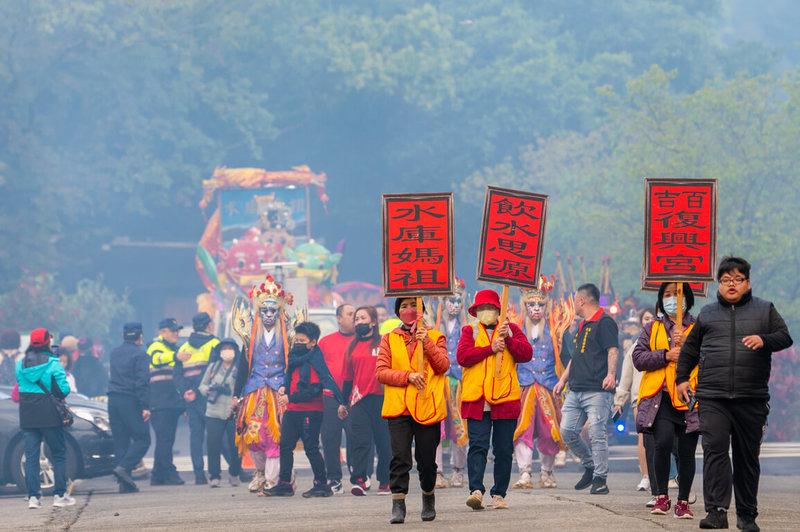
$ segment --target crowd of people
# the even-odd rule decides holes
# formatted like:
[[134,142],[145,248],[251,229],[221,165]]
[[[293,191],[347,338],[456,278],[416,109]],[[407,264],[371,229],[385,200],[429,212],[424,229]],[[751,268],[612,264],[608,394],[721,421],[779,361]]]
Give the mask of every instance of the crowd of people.
[[[404,523],[411,468],[416,464],[422,496],[420,518],[428,522],[436,517],[435,489],[467,487],[466,505],[474,510],[508,508],[508,490],[534,487],[534,450],[539,458],[538,485],[548,490],[559,486],[553,469],[567,450],[584,470],[574,488],[595,495],[609,494],[608,425],[614,411],[620,414],[631,404],[639,438],[640,490],[652,493],[648,512],[691,520],[696,446],[702,436],[705,516],[699,528],[726,528],[732,490],[736,497],[737,524],[741,530],[757,530],[758,453],[767,410],[770,355],[793,344],[785,323],[772,304],[751,295],[749,263],[742,258],[726,257],[718,267],[718,295],[696,315],[691,314],[695,301],[688,283],[662,282],[653,307],[640,309],[633,322],[636,326],[620,363],[619,323],[601,306],[599,288],[588,282],[571,295],[577,322],[562,338],[552,333],[547,318],[552,286],[544,278],[537,288],[521,292],[522,315],[517,324],[507,318],[495,290],[479,290],[469,306],[463,281],[453,296],[440,298],[436,320],[426,319],[421,298],[397,298],[391,320],[385,308],[342,304],[336,309],[337,331],[321,338],[319,326],[309,321],[292,324],[284,309],[290,298],[271,277],[252,290],[250,321],[233,316],[233,328],[240,339],[215,337],[212,317],[203,312],[193,316],[191,337],[179,346],[180,323],[168,317],[158,324],[158,337],[145,348],[141,323],[125,324],[122,344],[111,352],[107,395],[117,465],[113,471],[122,493],[139,491],[131,474],[150,447],[150,426],[155,436],[151,485],[184,484],[172,461],[177,422],[186,413],[195,483],[221,486],[221,456],[225,456],[231,486],[249,480],[248,489],[265,497],[294,496],[296,489],[293,454],[300,440],[313,472],[313,483],[302,497],[326,497],[343,492],[343,467],[349,472],[352,495],[366,496],[374,473],[379,494],[391,495],[391,523]],[[39,508],[41,496],[34,471],[42,438],[51,446],[56,472],[54,506],[75,504],[64,488],[63,426],[45,395],[61,401],[74,387],[67,381],[73,356],[50,352],[51,334],[41,328],[32,332],[30,346],[16,364],[21,426],[25,430],[29,507]],[[8,381],[12,335],[3,333],[0,375]],[[244,478],[240,460],[247,452],[256,470],[251,479]],[[484,478],[491,447],[493,482],[487,493]],[[441,443],[449,442],[450,474],[446,477]],[[518,480],[511,485],[513,459],[520,470]],[[79,356],[72,371],[80,391]],[[341,460],[342,432],[346,442],[346,463]],[[677,489],[674,506],[669,490]]]

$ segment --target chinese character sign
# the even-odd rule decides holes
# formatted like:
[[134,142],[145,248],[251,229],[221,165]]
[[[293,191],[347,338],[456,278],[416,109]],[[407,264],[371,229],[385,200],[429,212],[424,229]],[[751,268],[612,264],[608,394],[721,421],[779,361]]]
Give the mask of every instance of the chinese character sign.
[[477,280],[521,287],[534,288],[538,286],[538,282],[548,202],[549,196],[488,186],[485,197],[477,276]]
[[645,179],[645,208],[644,268],[643,282],[680,281],[714,282],[716,263],[717,179]]
[[454,287],[453,206],[452,193],[436,193],[432,194],[383,194],[383,272],[384,292],[386,297],[409,297],[452,294]]

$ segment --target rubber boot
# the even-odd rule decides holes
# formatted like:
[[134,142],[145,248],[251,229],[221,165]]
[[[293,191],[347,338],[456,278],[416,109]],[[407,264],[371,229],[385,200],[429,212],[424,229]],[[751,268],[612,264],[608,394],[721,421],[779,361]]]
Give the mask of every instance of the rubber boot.
[[391,524],[399,524],[404,523],[406,512],[406,508],[404,494],[397,494],[393,495],[392,506],[392,515],[390,521]]
[[423,492],[422,499],[422,506],[421,517],[422,521],[430,521],[434,520],[436,515],[435,508],[435,499],[434,490],[429,493]]

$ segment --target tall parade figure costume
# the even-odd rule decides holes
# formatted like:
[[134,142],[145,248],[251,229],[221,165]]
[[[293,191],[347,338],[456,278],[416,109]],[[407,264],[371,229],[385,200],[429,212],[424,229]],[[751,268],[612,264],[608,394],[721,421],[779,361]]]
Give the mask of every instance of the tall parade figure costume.
[[243,356],[240,363],[234,396],[241,397],[237,418],[236,443],[241,457],[248,450],[256,470],[252,481],[249,486],[250,491],[255,492],[270,488],[277,484],[279,472],[281,409],[278,405],[278,390],[283,383],[289,349],[289,338],[287,332],[292,326],[288,324],[284,306],[292,304],[292,295],[286,292],[270,275],[264,282],[254,286],[250,292],[250,303],[240,296],[234,301],[231,318],[231,326],[243,342]]
[[447,416],[441,425],[441,443],[446,439],[450,440],[450,455],[452,470],[449,482],[444,478],[443,471],[442,443],[438,445],[436,454],[437,472],[436,488],[463,487],[463,471],[466,465],[468,438],[466,424],[461,417],[462,368],[456,360],[456,353],[462,329],[467,323],[466,307],[468,302],[465,281],[456,277],[456,290],[454,296],[440,298],[436,319],[436,329],[445,336],[448,356],[450,365],[446,375],[446,394]]
[[537,289],[522,290],[521,303],[526,335],[533,348],[533,356],[530,362],[517,365],[517,371],[522,391],[522,408],[514,436],[514,451],[521,477],[512,488],[533,488],[531,473],[534,440],[539,452],[541,463],[539,485],[543,488],[557,488],[553,470],[555,457],[562,445],[559,427],[561,399],[554,395],[553,390],[563,369],[560,365],[559,348],[562,333],[552,319],[556,313],[552,307],[561,306],[551,302],[549,296],[555,284],[542,275]]

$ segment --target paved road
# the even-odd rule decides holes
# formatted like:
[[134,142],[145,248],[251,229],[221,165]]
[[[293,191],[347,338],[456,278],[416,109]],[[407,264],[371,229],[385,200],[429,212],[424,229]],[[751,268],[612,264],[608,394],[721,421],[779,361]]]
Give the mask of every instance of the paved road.
[[[306,500],[299,496],[277,499],[260,498],[247,492],[246,487],[213,489],[192,484],[187,460],[179,457],[177,461],[188,484],[178,488],[152,487],[143,481],[141,493],[124,496],[116,493],[116,484],[108,477],[78,482],[73,493],[79,504],[69,509],[53,509],[47,497],[41,510],[29,510],[21,495],[6,492],[0,498],[0,530],[65,530],[86,531],[133,530],[223,530],[228,531],[271,530],[363,530],[386,529],[418,530],[435,528],[446,530],[534,529],[544,531],[596,531],[697,530],[697,521],[703,516],[702,499],[693,507],[699,519],[683,521],[667,516],[651,516],[644,505],[649,496],[633,489],[639,479],[638,473],[622,471],[635,468],[632,448],[614,448],[609,496],[589,495],[587,491],[577,492],[570,487],[579,479],[579,466],[571,463],[556,473],[560,488],[512,491],[507,499],[511,509],[475,512],[465,506],[466,488],[439,490],[437,494],[437,519],[432,523],[422,523],[419,518],[421,493],[415,485],[408,499],[408,517],[405,525],[391,527],[388,523],[391,504],[390,497],[371,493],[366,497],[354,497],[348,493],[330,498]],[[765,474],[761,478],[759,523],[763,530],[800,530],[800,507],[796,503],[800,477],[795,474],[779,475]],[[786,472],[798,468],[797,444],[765,447],[763,463]],[[301,455],[297,461],[299,492],[309,488],[312,482],[307,463]],[[694,484],[699,494],[703,491],[699,474]],[[730,511],[731,526],[735,528],[735,516]],[[486,482],[491,485],[491,464]],[[780,468],[779,463],[792,465]]]

